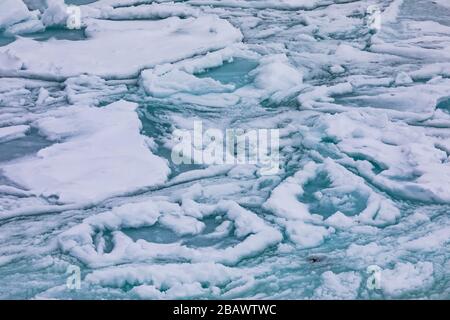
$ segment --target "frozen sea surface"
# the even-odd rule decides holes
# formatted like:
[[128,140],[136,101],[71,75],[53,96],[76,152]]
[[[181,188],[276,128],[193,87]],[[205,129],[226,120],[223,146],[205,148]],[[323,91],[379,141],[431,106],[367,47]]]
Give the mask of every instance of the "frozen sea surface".
[[[61,299],[215,299],[219,298],[304,299],[450,299],[450,8],[445,0],[339,0],[197,0],[170,2],[145,0],[49,1],[49,8],[41,0],[4,0],[0,6],[0,299],[56,298]],[[174,164],[171,159],[175,129],[191,129],[199,119],[209,128],[280,128],[280,171],[275,175],[262,175],[259,165],[236,165]],[[67,30],[65,4],[81,5],[82,25],[80,30]],[[71,265],[81,269],[81,288],[72,290],[66,285]],[[367,9],[374,5],[380,10],[380,28],[370,28]],[[376,288],[367,284],[374,266],[381,272]]]

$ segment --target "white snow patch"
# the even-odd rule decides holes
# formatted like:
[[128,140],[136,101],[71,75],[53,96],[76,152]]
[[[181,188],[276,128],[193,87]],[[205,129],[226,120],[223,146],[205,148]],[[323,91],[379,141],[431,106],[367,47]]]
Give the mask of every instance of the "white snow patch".
[[5,142],[13,140],[19,138],[24,137],[26,133],[30,128],[28,125],[16,125],[18,126],[4,127],[0,128],[0,142]]
[[[172,18],[155,21],[115,21],[89,20],[85,31],[89,39],[77,41],[63,40],[52,40],[41,42],[25,38],[21,38],[10,44],[0,48],[0,54],[7,52],[16,57],[25,65],[26,70],[17,71],[18,74],[43,76],[51,78],[66,78],[86,74],[96,75],[105,78],[124,78],[137,75],[140,70],[164,63],[172,62],[224,48],[242,39],[241,32],[226,21],[213,16],[201,16],[203,17],[186,19]],[[1,73],[8,71],[0,68]],[[47,57],[43,61],[41,57]]]
[[59,142],[38,152],[35,157],[26,158],[4,166],[3,169],[6,176],[39,194],[47,197],[54,196],[61,202],[95,202],[108,197],[137,189],[141,187],[163,183],[166,179],[169,171],[166,161],[152,154],[146,145],[144,136],[140,135],[141,124],[135,112],[137,104],[128,102],[120,101],[101,108],[95,108],[83,106],[66,107],[51,111],[44,117],[38,120],[34,125],[48,138]]

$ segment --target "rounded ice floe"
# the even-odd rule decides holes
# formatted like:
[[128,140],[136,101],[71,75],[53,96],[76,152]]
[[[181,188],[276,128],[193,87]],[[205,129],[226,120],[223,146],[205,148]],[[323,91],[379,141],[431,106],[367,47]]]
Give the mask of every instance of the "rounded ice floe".
[[[144,261],[152,261],[160,259],[170,260],[182,260],[194,262],[217,262],[232,265],[249,256],[255,255],[280,242],[282,238],[281,233],[275,228],[270,226],[255,214],[243,208],[231,201],[222,201],[215,205],[200,204],[190,199],[185,199],[181,206],[162,199],[151,199],[140,203],[127,204],[84,220],[82,224],[77,225],[61,234],[59,238],[60,247],[62,251],[70,254],[89,266],[94,267],[108,266],[122,263]],[[134,241],[124,233],[121,229],[153,226],[157,222],[181,235],[191,234],[200,235],[204,229],[204,225],[201,219],[213,214],[219,216],[223,215],[223,219],[232,223],[234,227],[234,236],[240,240],[237,244],[220,248],[213,245],[205,247],[192,247],[180,241],[173,243],[158,243],[140,239]],[[220,224],[212,234],[205,234],[207,240],[228,235],[231,229],[228,225]],[[112,248],[108,252],[104,252],[104,233],[111,233]],[[190,216],[194,212],[195,216]]]
[[96,202],[111,196],[134,190],[139,188],[163,183],[169,174],[169,170],[166,161],[152,154],[146,145],[144,136],[140,134],[141,124],[135,111],[137,104],[125,101],[119,101],[102,108],[82,106],[65,107],[49,112],[33,124],[41,133],[51,140],[61,141],[39,151],[36,156],[18,160],[2,167],[5,175],[10,179],[30,189],[35,193],[47,197],[56,197],[59,202],[85,203]]
[[395,84],[398,85],[405,85],[413,83],[413,81],[410,76],[406,73],[405,72],[401,72],[396,76],[395,80]]

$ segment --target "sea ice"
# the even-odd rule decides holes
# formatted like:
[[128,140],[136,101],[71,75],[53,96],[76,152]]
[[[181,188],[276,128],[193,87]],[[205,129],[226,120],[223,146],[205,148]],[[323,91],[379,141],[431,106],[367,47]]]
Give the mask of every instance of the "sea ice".
[[[181,19],[176,17],[154,21],[121,21],[89,20],[85,32],[88,37],[85,41],[58,40],[52,39],[46,42],[41,42],[31,39],[21,38],[6,46],[0,48],[0,54],[8,53],[21,61],[23,65],[22,69],[17,68],[12,72],[8,69],[0,68],[1,74],[31,75],[48,78],[63,79],[84,74],[89,74],[107,78],[123,78],[135,76],[143,69],[164,63],[172,62],[223,48],[241,40],[242,36],[240,32],[226,21],[213,16],[203,16],[198,18]],[[40,57],[47,57],[43,62]]]
[[60,202],[79,202],[86,203],[99,201],[107,197],[143,187],[162,183],[166,180],[169,170],[164,160],[152,154],[147,145],[143,136],[139,133],[141,125],[135,112],[137,105],[129,102],[119,101],[103,108],[80,106],[67,107],[52,111],[34,123],[35,127],[49,139],[59,142],[38,152],[36,156],[23,159],[2,166],[5,175],[20,184],[38,194],[47,197],[55,197]]

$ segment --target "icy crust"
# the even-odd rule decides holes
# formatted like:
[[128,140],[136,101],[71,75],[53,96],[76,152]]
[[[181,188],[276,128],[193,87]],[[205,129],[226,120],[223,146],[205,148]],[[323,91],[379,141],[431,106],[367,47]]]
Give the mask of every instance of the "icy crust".
[[46,114],[32,124],[43,135],[49,139],[58,142],[39,151],[35,156],[16,161],[2,166],[3,173],[10,179],[31,190],[36,194],[64,203],[83,203],[96,202],[107,197],[119,194],[141,187],[164,183],[169,173],[166,161],[152,154],[144,136],[140,135],[141,124],[135,112],[137,104],[124,101],[119,101],[102,108],[97,108],[79,105],[59,108]]
[[[30,75],[56,79],[62,79],[83,74],[89,74],[99,76],[103,78],[123,78],[136,76],[140,70],[160,64],[176,61],[223,48],[241,40],[242,36],[240,32],[225,20],[220,19],[214,16],[203,16],[198,18],[181,19],[176,17],[154,21],[115,21],[89,20],[86,31],[88,39],[81,41],[58,40],[52,39],[45,42],[40,42],[30,39],[21,38],[10,44],[0,48],[0,56],[7,53],[20,61],[22,67],[12,71],[6,65],[0,65],[0,72],[4,74]],[[47,57],[44,61],[39,57]]]
[[[91,267],[102,267],[131,262],[164,260],[169,261],[212,262],[234,265],[246,257],[253,256],[280,242],[282,238],[281,233],[275,228],[269,225],[255,214],[243,208],[233,201],[221,201],[216,205],[199,203],[185,196],[181,205],[171,202],[166,199],[150,199],[142,202],[126,204],[92,217],[86,218],[82,224],[76,226],[61,234],[59,242],[62,251],[70,254]],[[179,235],[198,235],[206,239],[223,238],[233,232],[238,242],[222,248],[217,246],[199,247],[193,247],[180,240],[173,243],[163,243],[151,242],[141,239],[134,241],[120,229],[146,227],[155,225],[157,223],[172,230]],[[202,234],[205,225],[201,220],[210,216],[222,221],[212,233]],[[111,235],[109,252],[105,250],[105,237],[107,233]]]

